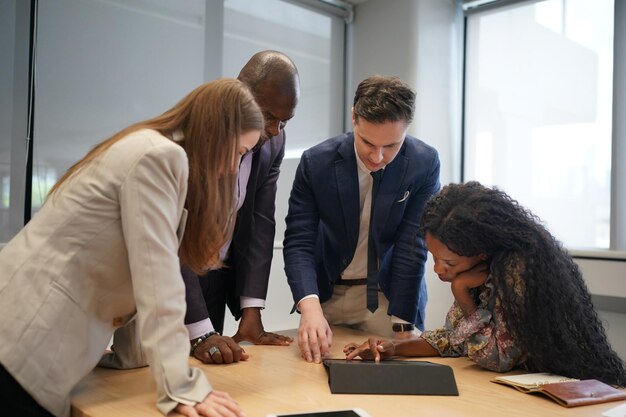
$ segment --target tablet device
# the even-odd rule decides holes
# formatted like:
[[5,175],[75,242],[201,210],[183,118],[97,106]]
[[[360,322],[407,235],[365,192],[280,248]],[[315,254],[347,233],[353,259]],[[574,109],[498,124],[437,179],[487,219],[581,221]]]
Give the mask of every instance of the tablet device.
[[363,410],[359,408],[354,408],[347,410],[326,411],[304,412],[306,413],[287,414],[270,414],[265,417],[370,417],[370,415]]
[[332,394],[371,394],[422,395],[459,395],[452,368],[448,366],[425,361],[399,360],[382,361],[378,363],[371,361],[336,359],[325,359],[323,362],[328,372],[329,378],[329,387]]

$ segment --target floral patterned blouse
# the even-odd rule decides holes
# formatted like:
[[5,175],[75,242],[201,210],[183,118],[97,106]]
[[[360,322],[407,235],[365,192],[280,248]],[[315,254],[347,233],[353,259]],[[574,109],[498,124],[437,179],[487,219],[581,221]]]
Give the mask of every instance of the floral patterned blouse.
[[[464,317],[462,310],[455,301],[447,314],[446,321],[444,327],[429,331],[424,331],[421,336],[444,357],[467,356],[473,361],[482,367],[494,371],[505,372],[524,362],[526,356],[515,344],[508,330],[503,314],[501,297],[497,294],[490,274],[484,284],[476,289],[477,301],[477,310],[468,317]],[[521,299],[524,291],[524,287],[521,275],[523,264],[517,257],[511,256],[506,260],[507,283],[513,286],[514,292]]]

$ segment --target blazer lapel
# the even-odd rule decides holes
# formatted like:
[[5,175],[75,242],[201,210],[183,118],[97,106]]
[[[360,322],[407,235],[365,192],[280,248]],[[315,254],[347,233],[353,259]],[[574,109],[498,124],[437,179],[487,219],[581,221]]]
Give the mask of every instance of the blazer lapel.
[[233,239],[241,233],[241,231],[246,231],[250,230],[250,226],[247,226],[254,221],[254,217],[252,214],[254,211],[254,202],[257,201],[253,197],[256,193],[257,184],[262,171],[262,170],[267,169],[271,155],[270,143],[266,143],[257,151],[256,151],[252,157],[250,173],[246,188],[246,197],[241,208],[237,213],[237,218],[233,235]]
[[359,195],[359,187],[356,162],[353,141],[347,140],[340,145],[338,152],[339,157],[335,162],[335,178],[347,233],[348,244],[350,248],[355,249],[357,243],[359,231],[360,212]]

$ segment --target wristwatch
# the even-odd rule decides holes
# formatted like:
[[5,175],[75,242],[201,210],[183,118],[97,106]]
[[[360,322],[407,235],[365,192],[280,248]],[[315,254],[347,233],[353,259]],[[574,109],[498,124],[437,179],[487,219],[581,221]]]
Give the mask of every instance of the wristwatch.
[[220,333],[216,331],[211,331],[195,339],[191,345],[190,354],[191,355],[193,355],[197,347],[210,337],[214,335],[216,335],[220,336]]
[[392,330],[395,332],[405,332],[412,331],[416,328],[413,324],[395,323],[392,326]]

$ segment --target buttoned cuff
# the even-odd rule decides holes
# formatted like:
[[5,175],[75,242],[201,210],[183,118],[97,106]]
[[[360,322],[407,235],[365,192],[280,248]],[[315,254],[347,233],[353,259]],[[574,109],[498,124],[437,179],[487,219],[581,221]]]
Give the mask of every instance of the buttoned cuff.
[[297,307],[296,308],[298,312],[300,312],[299,308],[299,304],[304,300],[306,299],[315,298],[319,299],[319,296],[315,294],[311,294],[304,297],[297,303]]
[[392,323],[407,324],[414,324],[410,322],[402,319],[396,316],[391,315],[391,321]]
[[210,319],[206,318],[204,320],[197,322],[185,325],[189,334],[189,340],[195,339],[209,332],[214,331],[214,327]]
[[240,298],[240,305],[241,309],[250,308],[259,308],[264,309],[265,307],[265,301],[264,299],[242,296]]

